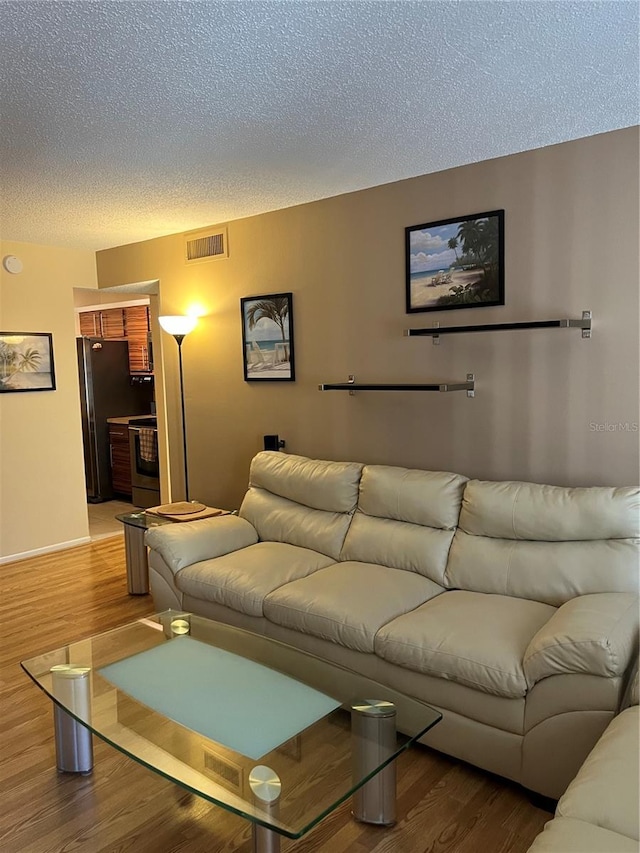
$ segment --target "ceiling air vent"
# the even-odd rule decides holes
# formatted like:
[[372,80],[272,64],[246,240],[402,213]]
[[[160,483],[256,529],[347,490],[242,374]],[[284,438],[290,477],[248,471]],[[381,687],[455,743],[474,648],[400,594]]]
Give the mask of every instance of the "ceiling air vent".
[[228,257],[227,236],[227,229],[218,227],[212,230],[210,229],[191,232],[185,235],[185,259],[186,263],[194,263]]

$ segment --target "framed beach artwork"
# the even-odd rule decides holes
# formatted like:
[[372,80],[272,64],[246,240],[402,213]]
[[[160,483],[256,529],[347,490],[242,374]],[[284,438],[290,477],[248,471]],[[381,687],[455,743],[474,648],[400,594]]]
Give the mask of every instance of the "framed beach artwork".
[[53,354],[52,333],[24,332],[0,332],[0,392],[50,391],[56,389]]
[[241,307],[244,375],[245,381],[295,381],[295,373],[292,306],[292,293],[280,293],[270,295],[241,298]]
[[407,227],[405,231],[406,253],[406,313],[504,305],[504,209]]

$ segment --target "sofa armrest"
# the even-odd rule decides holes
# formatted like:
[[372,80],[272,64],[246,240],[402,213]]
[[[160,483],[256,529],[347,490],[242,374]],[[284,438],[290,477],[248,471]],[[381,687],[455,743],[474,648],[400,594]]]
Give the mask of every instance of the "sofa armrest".
[[145,539],[147,546],[152,550],[157,551],[175,575],[185,567],[208,559],[212,559],[252,545],[258,542],[258,535],[253,526],[247,520],[230,515],[182,523],[174,523],[151,528],[147,531]]
[[545,677],[568,673],[585,673],[607,677],[622,676],[630,665],[637,645],[638,629],[638,597],[631,593],[601,593],[580,596],[563,604],[532,639],[524,655],[523,666],[529,688]]

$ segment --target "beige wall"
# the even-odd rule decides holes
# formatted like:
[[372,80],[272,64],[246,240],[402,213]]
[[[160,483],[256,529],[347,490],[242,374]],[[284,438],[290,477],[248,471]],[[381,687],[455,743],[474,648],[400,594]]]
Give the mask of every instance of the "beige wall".
[[[638,479],[638,317],[638,128],[633,128],[425,176],[229,223],[229,259],[185,267],[180,235],[102,251],[97,256],[99,287],[158,277],[161,313],[182,313],[198,302],[207,314],[183,345],[192,495],[216,505],[237,506],[245,488],[250,458],[261,448],[263,433],[279,433],[290,452],[312,456],[456,471],[479,478],[510,478],[569,485],[632,484]],[[499,208],[506,210],[506,306],[409,315],[404,314],[404,226]],[[293,291],[297,377],[296,383],[244,383],[239,302],[242,296]],[[586,308],[594,313],[593,339],[583,340],[578,330],[537,330],[451,336],[434,347],[428,338],[403,338],[403,328],[442,325],[579,317]],[[318,392],[318,383],[345,381],[349,373],[370,382],[422,382],[464,379],[468,372],[476,373],[476,399],[463,394]],[[172,447],[180,448],[175,345],[165,340],[163,350],[167,373]]]
[[94,253],[4,241],[0,245],[0,255],[15,254],[25,266],[21,275],[11,275],[2,268],[0,282],[0,328],[4,331],[41,331],[53,333],[56,391],[34,393],[3,393],[0,397],[0,562],[86,540],[88,532],[75,342],[73,287],[97,287]]

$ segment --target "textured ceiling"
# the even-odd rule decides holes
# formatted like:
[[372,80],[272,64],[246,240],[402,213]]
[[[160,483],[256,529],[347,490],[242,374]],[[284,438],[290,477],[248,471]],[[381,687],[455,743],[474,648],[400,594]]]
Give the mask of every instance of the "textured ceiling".
[[622,1],[537,2],[342,1],[139,2],[135,0],[16,2],[0,1],[0,233],[7,239],[98,249],[185,230],[638,123],[638,3]]

